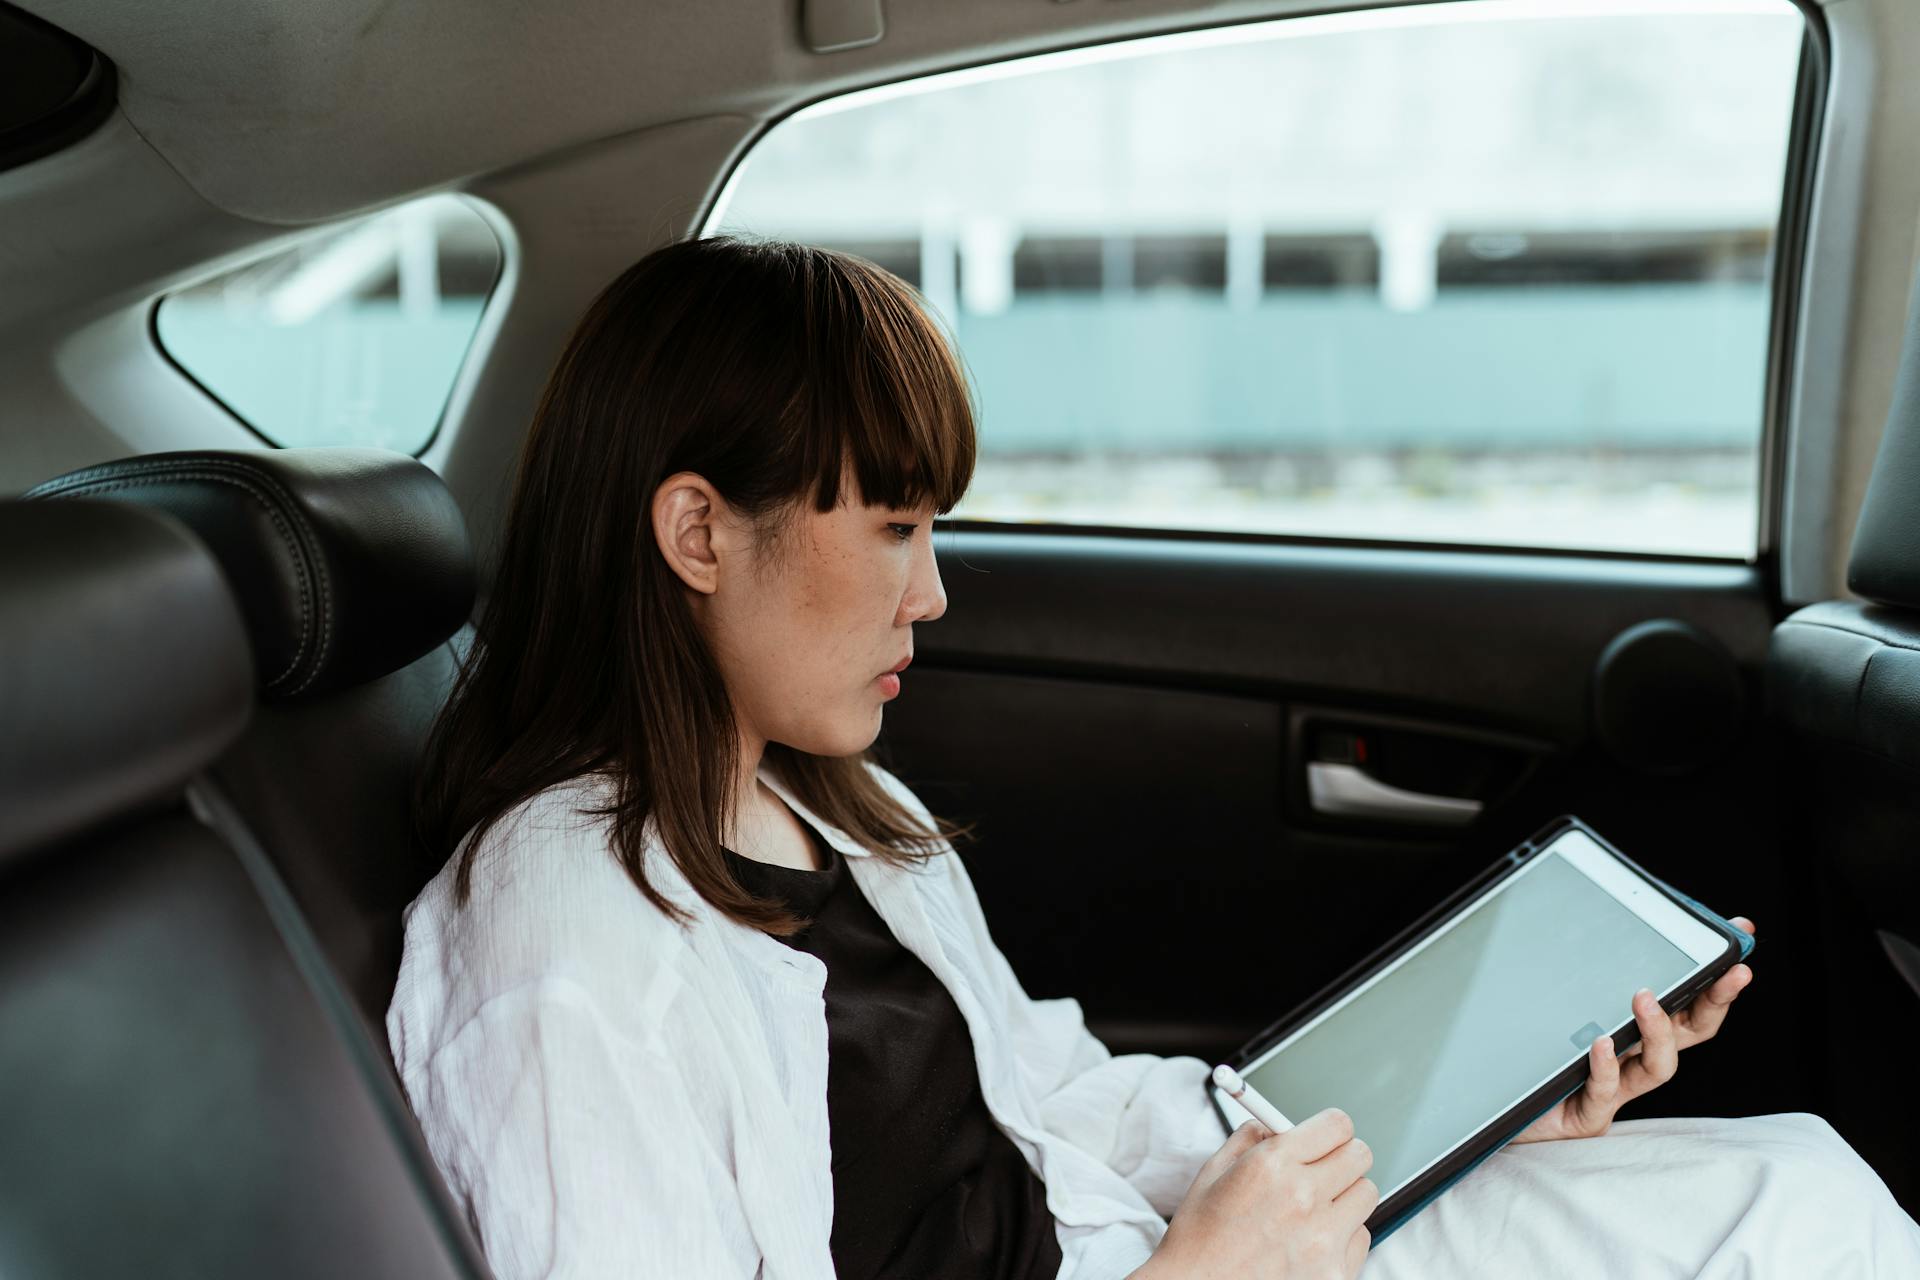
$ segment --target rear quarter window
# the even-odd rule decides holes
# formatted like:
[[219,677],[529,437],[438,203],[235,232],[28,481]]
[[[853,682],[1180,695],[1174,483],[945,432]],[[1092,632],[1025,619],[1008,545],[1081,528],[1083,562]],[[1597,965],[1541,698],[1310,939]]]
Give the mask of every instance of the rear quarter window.
[[365,445],[418,454],[430,442],[502,268],[502,246],[484,217],[463,197],[444,195],[421,199],[309,238],[289,248],[161,298],[154,317],[157,340],[179,367],[269,442],[282,446]]

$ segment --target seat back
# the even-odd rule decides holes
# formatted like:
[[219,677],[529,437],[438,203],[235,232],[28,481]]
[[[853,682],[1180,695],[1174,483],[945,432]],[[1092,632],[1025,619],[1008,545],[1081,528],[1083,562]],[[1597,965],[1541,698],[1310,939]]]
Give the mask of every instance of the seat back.
[[449,639],[463,626],[475,596],[472,552],[462,514],[437,475],[410,456],[372,448],[310,448],[262,451],[196,450],[136,456],[75,471],[37,485],[24,496],[39,499],[101,498],[164,510],[185,522],[205,541],[233,584],[258,661],[260,706],[243,737],[209,769],[201,792],[210,816],[237,843],[255,842],[271,859],[384,1052],[384,1018],[399,966],[402,910],[439,868],[419,864],[409,828],[411,781],[426,734],[451,688],[459,663]]
[[1847,585],[1864,599],[1823,601],[1795,611],[1775,628],[1767,657],[1766,696],[1769,715],[1787,731],[1792,784],[1798,799],[1796,842],[1809,859],[1828,968],[1820,1013],[1824,1034],[1811,1037],[1825,1057],[1830,1120],[1877,1169],[1909,1212],[1920,1212],[1920,1102],[1910,1089],[1912,1051],[1920,1045],[1920,288],[1916,291],[1893,402],[1850,551]]
[[254,666],[241,612],[215,559],[178,519],[122,504],[0,502],[0,724],[0,977],[0,1271],[23,1280],[140,1277],[221,1280],[261,1277],[486,1277],[486,1267],[391,1081],[271,866],[254,852],[229,846],[186,803],[189,780],[242,735],[253,703]]

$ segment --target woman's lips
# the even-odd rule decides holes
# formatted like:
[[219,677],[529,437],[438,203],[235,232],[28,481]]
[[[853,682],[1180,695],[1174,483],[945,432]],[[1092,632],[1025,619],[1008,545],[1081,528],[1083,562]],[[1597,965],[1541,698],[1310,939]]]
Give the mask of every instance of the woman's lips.
[[875,678],[880,685],[885,698],[891,698],[899,694],[901,686],[899,672],[903,671],[911,662],[913,656],[909,654],[886,672]]

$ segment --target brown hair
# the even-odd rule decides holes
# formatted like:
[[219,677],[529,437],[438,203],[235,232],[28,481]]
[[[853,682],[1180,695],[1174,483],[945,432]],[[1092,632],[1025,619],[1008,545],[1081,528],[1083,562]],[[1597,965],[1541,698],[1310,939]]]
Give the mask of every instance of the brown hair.
[[[867,504],[951,510],[971,481],[975,452],[974,406],[960,362],[912,287],[876,265],[848,254],[787,242],[720,237],[673,242],[632,264],[594,299],[572,331],[543,391],[522,450],[493,581],[472,648],[428,740],[414,794],[416,835],[431,866],[441,866],[470,831],[456,876],[456,904],[468,900],[474,852],[488,828],[523,800],[566,780],[598,771],[616,783],[609,815],[613,853],[648,900],[683,924],[690,916],[650,884],[643,868],[643,824],[652,815],[668,855],[703,898],[730,918],[781,935],[807,923],[779,902],[750,895],[730,874],[720,849],[741,763],[731,700],[677,577],[658,552],[649,507],[660,482],[683,469],[703,476],[759,530],[778,529],[809,495],[821,513],[836,507],[844,471]],[[804,804],[878,856],[903,863],[927,858],[965,830],[936,818],[929,830],[867,770],[869,752],[829,759],[769,742],[764,760]]]

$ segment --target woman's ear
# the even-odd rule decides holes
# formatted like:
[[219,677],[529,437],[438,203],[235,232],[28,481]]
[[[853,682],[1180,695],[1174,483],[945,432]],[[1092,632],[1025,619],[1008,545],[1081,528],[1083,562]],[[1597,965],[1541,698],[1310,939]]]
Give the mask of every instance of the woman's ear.
[[710,595],[718,588],[719,568],[717,541],[725,542],[724,530],[717,528],[727,505],[706,479],[694,472],[680,472],[668,477],[656,490],[651,503],[651,516],[655,540],[664,559],[680,579],[695,591]]

